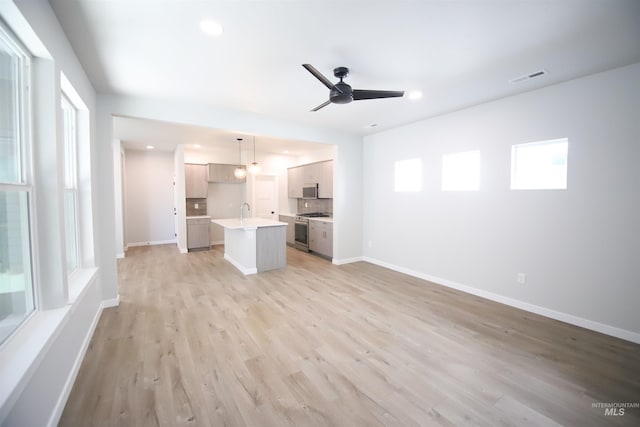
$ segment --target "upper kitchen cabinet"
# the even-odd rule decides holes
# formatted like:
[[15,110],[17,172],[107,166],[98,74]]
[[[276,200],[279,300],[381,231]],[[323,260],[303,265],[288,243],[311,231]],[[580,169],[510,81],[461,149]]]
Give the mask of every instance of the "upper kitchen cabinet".
[[333,161],[329,160],[295,167],[288,169],[288,198],[302,198],[302,187],[306,184],[318,184],[318,198],[333,198]]
[[[242,178],[238,178],[234,175],[234,171],[238,165],[224,164],[210,163],[208,166],[208,178],[209,182],[218,183],[246,183],[246,176]],[[242,168],[246,168],[243,165]]]
[[301,173],[302,171],[300,167],[296,167],[287,169],[287,173],[288,195],[289,198],[302,198],[302,189],[303,183],[301,179],[302,178]]
[[197,164],[185,164],[185,188],[186,198],[206,198],[208,190],[207,171],[207,165]]
[[320,167],[320,173],[318,183],[318,198],[333,198],[333,161],[326,161],[318,164]]
[[307,184],[320,183],[321,167],[321,163],[314,163],[300,166],[302,178],[301,185]]

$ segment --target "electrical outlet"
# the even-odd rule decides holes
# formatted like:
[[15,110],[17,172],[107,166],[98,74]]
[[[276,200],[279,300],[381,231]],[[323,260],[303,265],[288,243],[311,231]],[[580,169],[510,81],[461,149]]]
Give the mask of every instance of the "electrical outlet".
[[197,203],[195,203],[194,206],[195,209],[198,209],[199,208],[199,204]]
[[525,284],[526,280],[526,276],[525,273],[518,273],[517,276],[517,282],[520,284]]

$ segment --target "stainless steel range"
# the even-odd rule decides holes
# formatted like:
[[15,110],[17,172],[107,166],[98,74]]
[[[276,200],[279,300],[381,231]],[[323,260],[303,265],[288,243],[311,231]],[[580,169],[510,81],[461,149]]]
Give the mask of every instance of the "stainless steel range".
[[330,217],[331,215],[324,213],[315,212],[315,213],[299,214],[295,216],[294,227],[295,225],[295,248],[304,251],[309,252],[309,218],[326,217]]

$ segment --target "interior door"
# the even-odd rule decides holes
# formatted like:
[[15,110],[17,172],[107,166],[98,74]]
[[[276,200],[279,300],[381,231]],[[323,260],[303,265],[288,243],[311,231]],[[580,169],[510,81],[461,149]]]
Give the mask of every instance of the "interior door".
[[254,192],[255,214],[256,217],[277,220],[278,208],[277,177],[268,175],[256,175],[254,181]]

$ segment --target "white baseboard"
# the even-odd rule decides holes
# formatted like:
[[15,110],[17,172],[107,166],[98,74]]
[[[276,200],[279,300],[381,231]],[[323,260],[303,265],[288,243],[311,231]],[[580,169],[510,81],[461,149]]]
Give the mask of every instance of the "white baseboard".
[[117,297],[112,299],[104,300],[101,303],[101,310],[105,308],[115,307],[119,306],[120,298],[118,294]]
[[587,319],[532,304],[480,289],[416,271],[365,256],[362,260],[370,263],[431,282],[468,293],[474,295],[546,317],[591,330],[625,340],[640,344],[640,333],[619,328]]
[[351,257],[353,258],[337,259],[335,258],[331,260],[334,265],[342,265],[357,262],[364,261],[364,257]]
[[127,248],[133,247],[146,246],[157,245],[172,244],[176,244],[176,239],[172,239],[170,240],[151,241],[147,242],[137,242],[129,243],[127,244]]
[[257,268],[247,268],[243,266],[227,254],[225,252],[224,257],[224,259],[231,263],[235,267],[241,272],[245,275],[257,274]]
[[102,313],[104,306],[104,301],[103,301],[96,312],[86,335],[84,339],[79,352],[75,360],[70,373],[60,395],[49,420],[47,424],[48,427],[53,427],[57,426],[71,391],[76,379],[90,343]]

